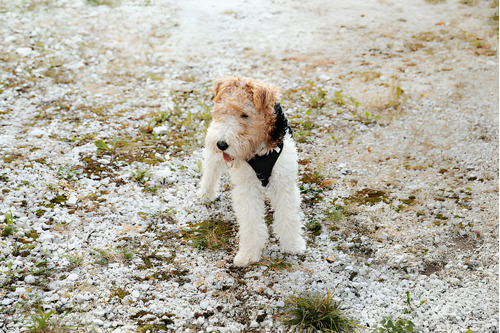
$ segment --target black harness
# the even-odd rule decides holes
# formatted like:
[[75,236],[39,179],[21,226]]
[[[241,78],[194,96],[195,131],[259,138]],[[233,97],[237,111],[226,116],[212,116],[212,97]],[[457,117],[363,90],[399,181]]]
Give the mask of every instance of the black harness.
[[274,107],[276,115],[276,121],[273,130],[270,135],[273,140],[278,140],[278,148],[267,154],[262,156],[256,155],[251,159],[248,162],[265,188],[268,185],[270,176],[271,176],[273,168],[283,149],[283,138],[288,132],[291,136],[293,132],[289,125],[287,120],[282,110],[280,103],[276,103]]

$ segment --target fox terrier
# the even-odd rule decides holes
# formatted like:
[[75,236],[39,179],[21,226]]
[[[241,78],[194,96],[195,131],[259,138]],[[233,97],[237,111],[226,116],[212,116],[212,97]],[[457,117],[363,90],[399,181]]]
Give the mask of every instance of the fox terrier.
[[302,235],[302,228],[300,206],[300,194],[297,183],[298,165],[296,148],[292,136],[292,131],[279,103],[281,93],[277,87],[251,79],[228,77],[216,81],[213,88],[214,98],[213,119],[208,129],[205,141],[205,148],[203,153],[202,178],[198,194],[200,198],[211,201],[216,198],[218,181],[223,171],[228,170],[233,185],[232,196],[234,209],[239,227],[239,248],[234,260],[234,266],[244,266],[259,261],[268,238],[268,231],[265,222],[265,194],[269,197],[274,213],[273,231],[279,241],[281,250],[288,253],[299,254],[305,251],[306,243]]

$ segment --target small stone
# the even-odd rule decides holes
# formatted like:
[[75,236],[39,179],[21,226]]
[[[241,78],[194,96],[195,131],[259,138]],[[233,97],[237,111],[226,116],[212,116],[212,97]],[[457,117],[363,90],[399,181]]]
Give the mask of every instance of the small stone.
[[9,305],[15,301],[9,298],[4,298],[1,303],[1,304],[5,306]]
[[67,277],[67,280],[72,281],[76,281],[78,279],[78,275],[73,273],[71,274]]
[[153,129],[153,131],[156,135],[160,135],[168,133],[169,129],[170,130],[172,129],[168,126],[158,126]]
[[330,264],[331,263],[335,262],[336,259],[334,255],[330,255],[330,256],[326,258],[326,262],[327,260]]
[[140,296],[140,292],[138,290],[134,290],[131,294],[131,297],[134,299],[138,299]]
[[30,284],[31,284],[35,283],[36,279],[33,275],[28,275],[24,278],[24,282]]
[[69,206],[73,206],[77,203],[78,199],[76,196],[77,195],[72,194],[68,199],[66,202],[66,205]]

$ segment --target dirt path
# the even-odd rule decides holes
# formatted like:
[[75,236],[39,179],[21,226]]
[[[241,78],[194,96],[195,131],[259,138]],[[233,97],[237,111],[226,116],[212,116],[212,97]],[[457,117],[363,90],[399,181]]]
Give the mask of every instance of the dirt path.
[[[329,290],[348,307],[347,314],[370,330],[386,316],[410,320],[424,332],[498,332],[498,1],[280,1],[180,1],[127,0],[34,1],[0,2],[0,294],[0,331],[40,330],[40,319],[56,332],[69,325],[74,331],[123,332],[169,331],[274,332],[286,330],[280,316],[291,295]],[[283,103],[299,146],[301,188],[308,252],[305,256],[283,256],[273,238],[261,264],[243,270],[232,267],[236,232],[228,191],[222,192],[220,200],[206,206],[193,195],[199,180],[203,136],[210,119],[210,83],[215,77],[230,75],[247,76],[273,83],[283,90]],[[414,310],[405,312],[408,291]]]

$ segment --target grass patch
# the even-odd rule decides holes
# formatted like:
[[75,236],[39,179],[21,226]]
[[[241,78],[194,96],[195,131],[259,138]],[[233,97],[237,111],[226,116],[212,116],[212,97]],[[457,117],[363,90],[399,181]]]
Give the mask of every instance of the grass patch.
[[212,219],[208,219],[202,222],[190,226],[182,233],[185,240],[189,241],[190,245],[201,250],[216,250],[227,247],[233,232],[234,228],[232,224],[219,218]]
[[391,201],[389,197],[386,192],[380,190],[365,188],[356,192],[352,197],[347,200],[350,203],[356,203],[360,205],[366,205],[371,206],[376,204],[380,202],[385,202],[383,203],[389,204]]
[[252,266],[265,266],[266,270],[264,271],[264,275],[266,275],[271,271],[275,271],[273,272],[278,273],[291,268],[292,264],[288,262],[287,262],[285,257],[283,257],[283,258],[275,260],[276,259],[269,259],[263,260],[259,263],[252,264]]
[[300,330],[311,332],[361,332],[362,327],[354,320],[348,317],[341,302],[333,299],[333,294],[327,290],[326,296],[319,293],[314,295],[298,296],[292,296],[288,302],[288,305],[283,316],[283,321],[286,325],[291,326],[291,331]]

